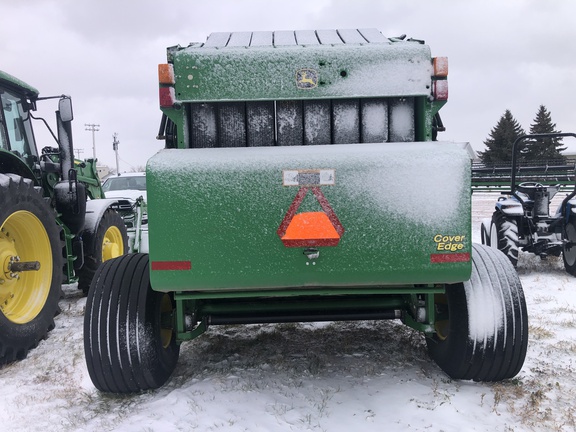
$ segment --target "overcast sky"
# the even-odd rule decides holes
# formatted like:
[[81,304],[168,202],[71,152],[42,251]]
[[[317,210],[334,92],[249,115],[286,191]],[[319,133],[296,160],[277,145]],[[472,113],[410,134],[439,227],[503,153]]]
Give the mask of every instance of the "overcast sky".
[[[120,171],[142,166],[164,143],[155,140],[161,115],[158,105],[157,63],[165,63],[166,47],[204,41],[212,31],[232,31],[358,28],[376,27],[387,37],[405,35],[428,42],[434,56],[447,56],[449,60],[449,101],[440,113],[447,129],[438,139],[470,142],[475,150],[483,150],[483,142],[507,108],[528,132],[540,104],[547,106],[559,131],[576,132],[576,1],[568,0],[315,0],[156,0],[0,0],[0,69],[18,77],[39,89],[42,95],[70,94],[73,98],[75,119],[73,128],[75,147],[84,149],[83,158],[92,156],[92,133],[85,130],[85,124],[100,124],[99,131],[95,133],[97,158],[106,165],[116,166],[111,137],[117,132],[120,142]],[[53,123],[54,101],[45,101],[40,112]],[[40,131],[44,126],[37,124],[38,147],[53,145]]]

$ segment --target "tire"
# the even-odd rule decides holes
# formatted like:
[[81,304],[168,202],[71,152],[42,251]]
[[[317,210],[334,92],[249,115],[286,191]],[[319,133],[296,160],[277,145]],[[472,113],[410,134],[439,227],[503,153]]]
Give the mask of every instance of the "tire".
[[481,381],[498,381],[514,377],[521,369],[526,356],[528,340],[528,324],[526,304],[520,281],[515,270],[509,261],[502,253],[484,245],[473,244],[472,278],[466,282],[447,286],[445,295],[436,296],[436,309],[443,312],[436,322],[436,334],[426,340],[430,357],[453,379]]
[[519,252],[518,229],[516,221],[507,217],[500,212],[498,211],[493,213],[490,231],[490,246],[503,252],[508,258],[515,268],[517,265]]
[[571,217],[564,230],[564,240],[568,240],[569,244],[564,244],[563,249],[563,258],[565,269],[570,275],[576,276],[576,217]]
[[99,391],[115,393],[129,393],[158,388],[169,379],[176,365],[179,355],[179,346],[176,342],[174,331],[171,327],[164,327],[166,322],[171,322],[170,318],[166,319],[166,314],[171,314],[175,305],[170,294],[153,291],[150,285],[148,254],[129,254],[106,261],[97,271],[88,294],[84,322],[84,347],[88,371],[94,385]]
[[94,232],[86,231],[83,234],[83,238],[85,250],[84,264],[78,272],[78,288],[82,290],[85,296],[87,294],[92,280],[96,271],[101,264],[110,259],[123,255],[128,252],[128,236],[126,227],[120,215],[115,211],[111,209],[107,209],[98,223],[96,230]]
[[483,220],[481,224],[481,243],[485,245],[490,246],[490,237],[489,232],[487,226],[491,226],[491,222],[489,218],[485,221]]
[[[25,358],[30,350],[38,345],[39,341],[46,338],[48,332],[54,328],[54,318],[60,311],[58,303],[61,296],[62,272],[63,263],[60,236],[60,229],[56,223],[54,211],[34,187],[31,180],[12,174],[0,174],[0,364],[5,364]],[[19,257],[20,262],[38,262],[40,266],[38,270],[9,272],[8,266],[12,257]]]

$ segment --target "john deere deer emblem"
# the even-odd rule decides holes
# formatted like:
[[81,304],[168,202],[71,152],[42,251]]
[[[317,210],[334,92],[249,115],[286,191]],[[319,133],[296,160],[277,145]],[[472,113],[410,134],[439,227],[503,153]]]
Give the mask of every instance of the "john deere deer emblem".
[[311,89],[317,87],[318,83],[318,74],[317,70],[304,68],[296,71],[296,84],[299,89]]

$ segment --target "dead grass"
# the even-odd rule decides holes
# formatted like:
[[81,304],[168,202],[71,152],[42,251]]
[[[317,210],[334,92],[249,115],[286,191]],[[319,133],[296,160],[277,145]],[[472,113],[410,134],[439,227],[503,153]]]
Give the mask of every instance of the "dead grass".
[[555,333],[547,327],[536,325],[530,325],[529,328],[529,333],[531,338],[535,340],[540,340],[553,338],[555,335]]

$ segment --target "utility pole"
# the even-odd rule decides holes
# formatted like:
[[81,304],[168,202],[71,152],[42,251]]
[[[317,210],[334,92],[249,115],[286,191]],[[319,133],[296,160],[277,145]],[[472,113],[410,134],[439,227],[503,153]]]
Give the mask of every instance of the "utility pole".
[[113,135],[113,149],[115,152],[116,162],[116,166],[117,176],[120,175],[119,168],[119,161],[118,150],[119,140],[117,139],[118,135],[119,134],[115,133]]
[[74,151],[75,153],[76,151],[76,157],[79,159],[81,159],[80,155],[84,152],[84,149],[79,148],[75,148]]
[[99,129],[100,125],[98,124],[85,124],[86,128],[85,130],[87,131],[91,131],[92,132],[93,150],[93,159],[96,160],[95,138],[95,132],[100,130]]

